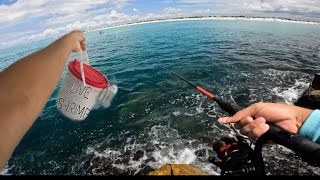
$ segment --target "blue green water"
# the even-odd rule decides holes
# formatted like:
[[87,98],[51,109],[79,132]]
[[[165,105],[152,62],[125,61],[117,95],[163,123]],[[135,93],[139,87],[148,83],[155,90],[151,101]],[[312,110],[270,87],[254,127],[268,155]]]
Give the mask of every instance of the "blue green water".
[[[101,35],[98,31],[86,33],[90,64],[108,77],[112,84],[118,84],[119,90],[110,108],[94,110],[84,122],[74,122],[62,116],[56,109],[55,98],[66,71],[62,74],[60,82],[38,119],[16,149],[2,173],[18,175],[26,174],[31,175],[47,174],[52,175],[79,175],[144,174],[147,170],[157,168],[167,163],[182,163],[191,164],[213,174],[219,173],[219,169],[207,162],[207,157],[215,155],[211,148],[212,141],[222,136],[233,133],[231,129],[216,123],[217,118],[226,114],[216,104],[170,74],[172,70],[206,89],[243,106],[256,102],[282,102],[292,104],[308,86],[315,73],[319,72],[320,48],[320,26],[284,23],[245,21],[179,21],[172,22],[156,23],[108,29]],[[320,174],[320,170],[306,165],[288,150],[277,146],[271,146],[263,150],[268,174]],[[18,59],[48,45],[52,40],[47,40],[0,51],[0,71]],[[78,55],[73,54],[69,61]]]

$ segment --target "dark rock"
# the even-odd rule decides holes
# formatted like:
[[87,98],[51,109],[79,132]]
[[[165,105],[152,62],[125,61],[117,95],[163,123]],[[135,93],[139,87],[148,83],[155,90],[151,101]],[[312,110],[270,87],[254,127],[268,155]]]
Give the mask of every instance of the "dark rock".
[[195,153],[197,156],[198,157],[205,157],[207,153],[205,149],[199,149],[201,150],[196,150]]
[[144,152],[140,150],[138,150],[134,155],[133,160],[136,161],[138,160],[144,156]]
[[114,163],[117,164],[129,164],[130,158],[131,157],[125,156],[120,157],[122,158],[116,159]]
[[155,170],[156,169],[154,169],[149,166],[145,166],[136,174],[134,174],[139,176],[140,175],[146,175],[151,172]]
[[296,103],[293,103],[297,106],[303,107],[311,109],[320,109],[320,73],[316,73],[318,74],[315,74],[314,78],[310,86],[309,87],[302,95],[297,101]]
[[154,157],[150,157],[144,161],[146,165],[147,164],[150,162],[156,162],[156,159]]
[[262,152],[264,159],[266,174],[266,175],[277,176],[319,176],[320,171],[320,167],[314,167],[309,165],[305,162],[298,156],[292,151],[280,145],[272,144],[266,144],[264,147]]
[[131,155],[132,153],[132,151],[128,150],[126,150],[124,154],[125,155]]
[[201,142],[211,144],[213,143],[212,137],[207,135],[208,136],[202,136],[198,138],[201,140]]
[[320,90],[320,73],[316,73],[315,75],[312,83],[311,86],[314,90]]

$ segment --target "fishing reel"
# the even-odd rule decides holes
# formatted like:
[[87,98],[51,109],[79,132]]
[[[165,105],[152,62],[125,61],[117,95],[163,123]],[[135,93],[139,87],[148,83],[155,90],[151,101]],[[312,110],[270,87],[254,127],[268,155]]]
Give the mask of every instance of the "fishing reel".
[[224,137],[214,142],[212,146],[213,150],[216,152],[218,159],[211,157],[209,159],[210,162],[217,166],[221,169],[221,176],[241,176],[256,175],[255,168],[254,151],[251,147],[252,141],[246,138],[241,136],[237,136],[236,138],[228,137]]

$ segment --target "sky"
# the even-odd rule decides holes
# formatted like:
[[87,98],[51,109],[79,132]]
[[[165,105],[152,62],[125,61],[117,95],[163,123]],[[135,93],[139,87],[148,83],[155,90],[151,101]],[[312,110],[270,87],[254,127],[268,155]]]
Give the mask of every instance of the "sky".
[[0,0],[0,49],[2,49],[24,43],[49,38],[56,37],[77,29],[82,30],[88,30],[134,22],[158,19],[166,19],[176,17],[205,16],[212,15],[237,15],[265,17],[280,17],[304,20],[320,21],[320,0]]

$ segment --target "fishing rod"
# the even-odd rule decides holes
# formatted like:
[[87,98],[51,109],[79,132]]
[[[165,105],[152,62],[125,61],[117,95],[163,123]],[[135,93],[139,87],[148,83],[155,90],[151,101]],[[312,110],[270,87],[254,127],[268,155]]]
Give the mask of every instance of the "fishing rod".
[[[268,123],[270,128],[266,133],[259,137],[256,142],[254,151],[242,136],[237,136],[237,140],[227,137],[221,139],[213,143],[213,148],[220,160],[216,161],[212,158],[208,160],[218,166],[221,170],[221,175],[265,175],[265,169],[262,154],[262,147],[269,139],[276,143],[284,146],[292,150],[306,162],[310,165],[320,167],[320,145],[303,136],[289,132],[275,125]],[[212,99],[224,110],[231,115],[233,115],[244,108],[237,105],[224,99],[220,98],[204,89],[187,80],[181,76],[173,72],[172,73],[177,77],[192,86],[203,94]]]
[[234,103],[229,102],[223,99],[219,98],[215,95],[209,92],[201,87],[196,85],[189,81],[177,74],[173,72],[171,73],[173,74],[182,80],[186,82],[208,97],[211,99],[212,99],[223,109],[231,115],[233,115],[239,111],[243,109],[243,108]]

